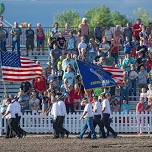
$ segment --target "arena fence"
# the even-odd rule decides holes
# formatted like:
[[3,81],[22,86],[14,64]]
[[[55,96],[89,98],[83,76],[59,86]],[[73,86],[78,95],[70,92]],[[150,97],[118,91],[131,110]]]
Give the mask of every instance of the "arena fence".
[[[131,133],[142,132],[150,134],[152,131],[152,113],[146,113],[138,114],[138,116],[135,112],[131,112],[127,114],[113,113],[111,116],[111,117],[113,121],[111,124],[111,128],[112,126],[116,132],[121,133]],[[26,113],[22,115],[21,123],[21,127],[26,131],[29,133],[40,134],[53,133],[53,127],[52,120],[52,116],[48,115],[48,116],[41,113],[36,115],[34,115],[30,113]],[[74,114],[69,114],[66,116],[64,125],[66,129],[70,131],[70,133],[75,134],[81,133],[80,132],[81,130],[85,120],[80,120],[81,113],[72,113]],[[6,119],[3,119],[1,115],[0,117],[0,135],[3,135],[5,132],[6,123]],[[98,126],[96,129],[97,133],[99,130]]]

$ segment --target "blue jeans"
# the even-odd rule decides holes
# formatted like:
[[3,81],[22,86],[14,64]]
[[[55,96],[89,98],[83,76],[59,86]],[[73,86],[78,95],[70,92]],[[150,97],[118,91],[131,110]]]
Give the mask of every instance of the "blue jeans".
[[20,52],[20,40],[15,40],[17,41],[13,40],[12,41],[12,51],[16,50],[15,49],[15,46],[17,46],[17,52]]
[[88,117],[90,118],[86,118],[86,121],[84,126],[80,134],[80,139],[83,139],[83,137],[87,129],[90,129],[88,130],[92,133],[90,134],[94,136],[91,138],[96,139],[96,135],[93,124],[93,117]]

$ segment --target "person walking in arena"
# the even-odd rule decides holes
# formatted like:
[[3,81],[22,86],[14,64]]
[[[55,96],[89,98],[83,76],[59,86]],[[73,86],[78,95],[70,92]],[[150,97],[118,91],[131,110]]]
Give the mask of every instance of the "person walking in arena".
[[65,117],[66,113],[67,115],[66,111],[66,107],[64,101],[63,102],[64,98],[62,97],[58,99],[59,114],[59,125],[61,137],[64,138],[65,133],[68,139],[69,135],[69,131],[66,130],[63,126],[64,121]]
[[22,138],[22,136],[19,130],[19,128],[16,121],[16,115],[15,117],[16,112],[16,108],[15,103],[14,105],[12,101],[11,103],[11,99],[6,101],[8,102],[8,106],[5,113],[3,117],[5,117],[9,120],[7,121],[8,123],[8,129],[6,135],[6,137],[11,137],[11,132],[14,131],[18,138]]
[[107,131],[112,133],[113,137],[116,138],[117,137],[117,133],[112,129],[110,125],[109,120],[111,113],[110,105],[109,100],[109,98],[112,96],[108,93],[104,93],[102,96],[103,101],[102,102],[102,110],[103,116],[102,121],[104,126],[107,130]]
[[85,106],[85,108],[84,108],[82,116],[81,115],[80,119],[86,119],[85,124],[83,127],[82,132],[81,130],[80,137],[78,138],[83,139],[83,137],[87,129],[89,129],[90,133],[91,131],[92,139],[96,139],[97,138],[96,135],[93,125],[93,114],[92,105],[86,97],[83,101],[83,103]]
[[14,124],[16,124],[16,128],[17,128],[22,137],[25,136],[26,136],[26,131],[23,130],[20,126],[21,112],[21,106],[17,100],[17,97],[14,97],[13,101],[12,99],[12,102],[15,108],[15,119],[16,123]]
[[59,125],[58,127],[59,123],[59,108],[56,98],[53,102],[51,110],[51,114],[53,117],[53,122],[54,136],[53,138],[55,139],[59,138],[59,131],[60,133],[59,129]]

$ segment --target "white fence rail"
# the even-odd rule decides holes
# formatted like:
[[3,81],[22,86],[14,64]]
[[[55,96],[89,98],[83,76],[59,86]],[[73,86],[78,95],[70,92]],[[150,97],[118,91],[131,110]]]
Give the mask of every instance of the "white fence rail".
[[[111,116],[113,120],[113,121],[111,124],[115,131],[119,133],[128,133],[143,132],[148,133],[152,132],[152,113],[143,113],[137,116],[135,112],[131,112],[128,114],[113,113]],[[52,117],[50,116],[42,115],[44,114],[32,115],[31,113],[27,113],[27,114],[22,115],[21,124],[22,128],[26,131],[30,133],[37,133],[35,134],[44,133],[53,133]],[[85,120],[80,120],[80,113],[75,113],[73,114],[69,114],[66,116],[64,125],[66,129],[70,131],[71,133],[76,134],[80,133],[81,130]],[[5,131],[6,124],[6,120],[1,117],[3,116],[0,116],[0,135],[2,135],[6,130]],[[96,131],[98,132],[98,127]]]

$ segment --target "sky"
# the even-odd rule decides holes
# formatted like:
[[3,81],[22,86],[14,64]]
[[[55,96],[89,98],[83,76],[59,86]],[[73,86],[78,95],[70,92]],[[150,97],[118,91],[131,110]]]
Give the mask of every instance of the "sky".
[[132,18],[134,14],[134,11],[138,8],[143,8],[147,10],[152,16],[152,8],[151,10],[152,4],[152,0],[0,0],[1,3],[2,1],[5,5],[5,11],[4,16],[9,22],[18,21],[20,22],[25,21],[30,22],[33,24],[37,24],[35,23],[40,22],[43,24],[47,25],[52,24],[53,21],[54,23],[55,17],[58,13],[59,14],[65,10],[74,10],[78,12],[79,12],[80,16],[84,17],[83,16],[87,10],[93,7],[97,7],[100,6],[105,5],[111,9],[113,11],[119,11],[123,14],[127,16],[128,18]]

